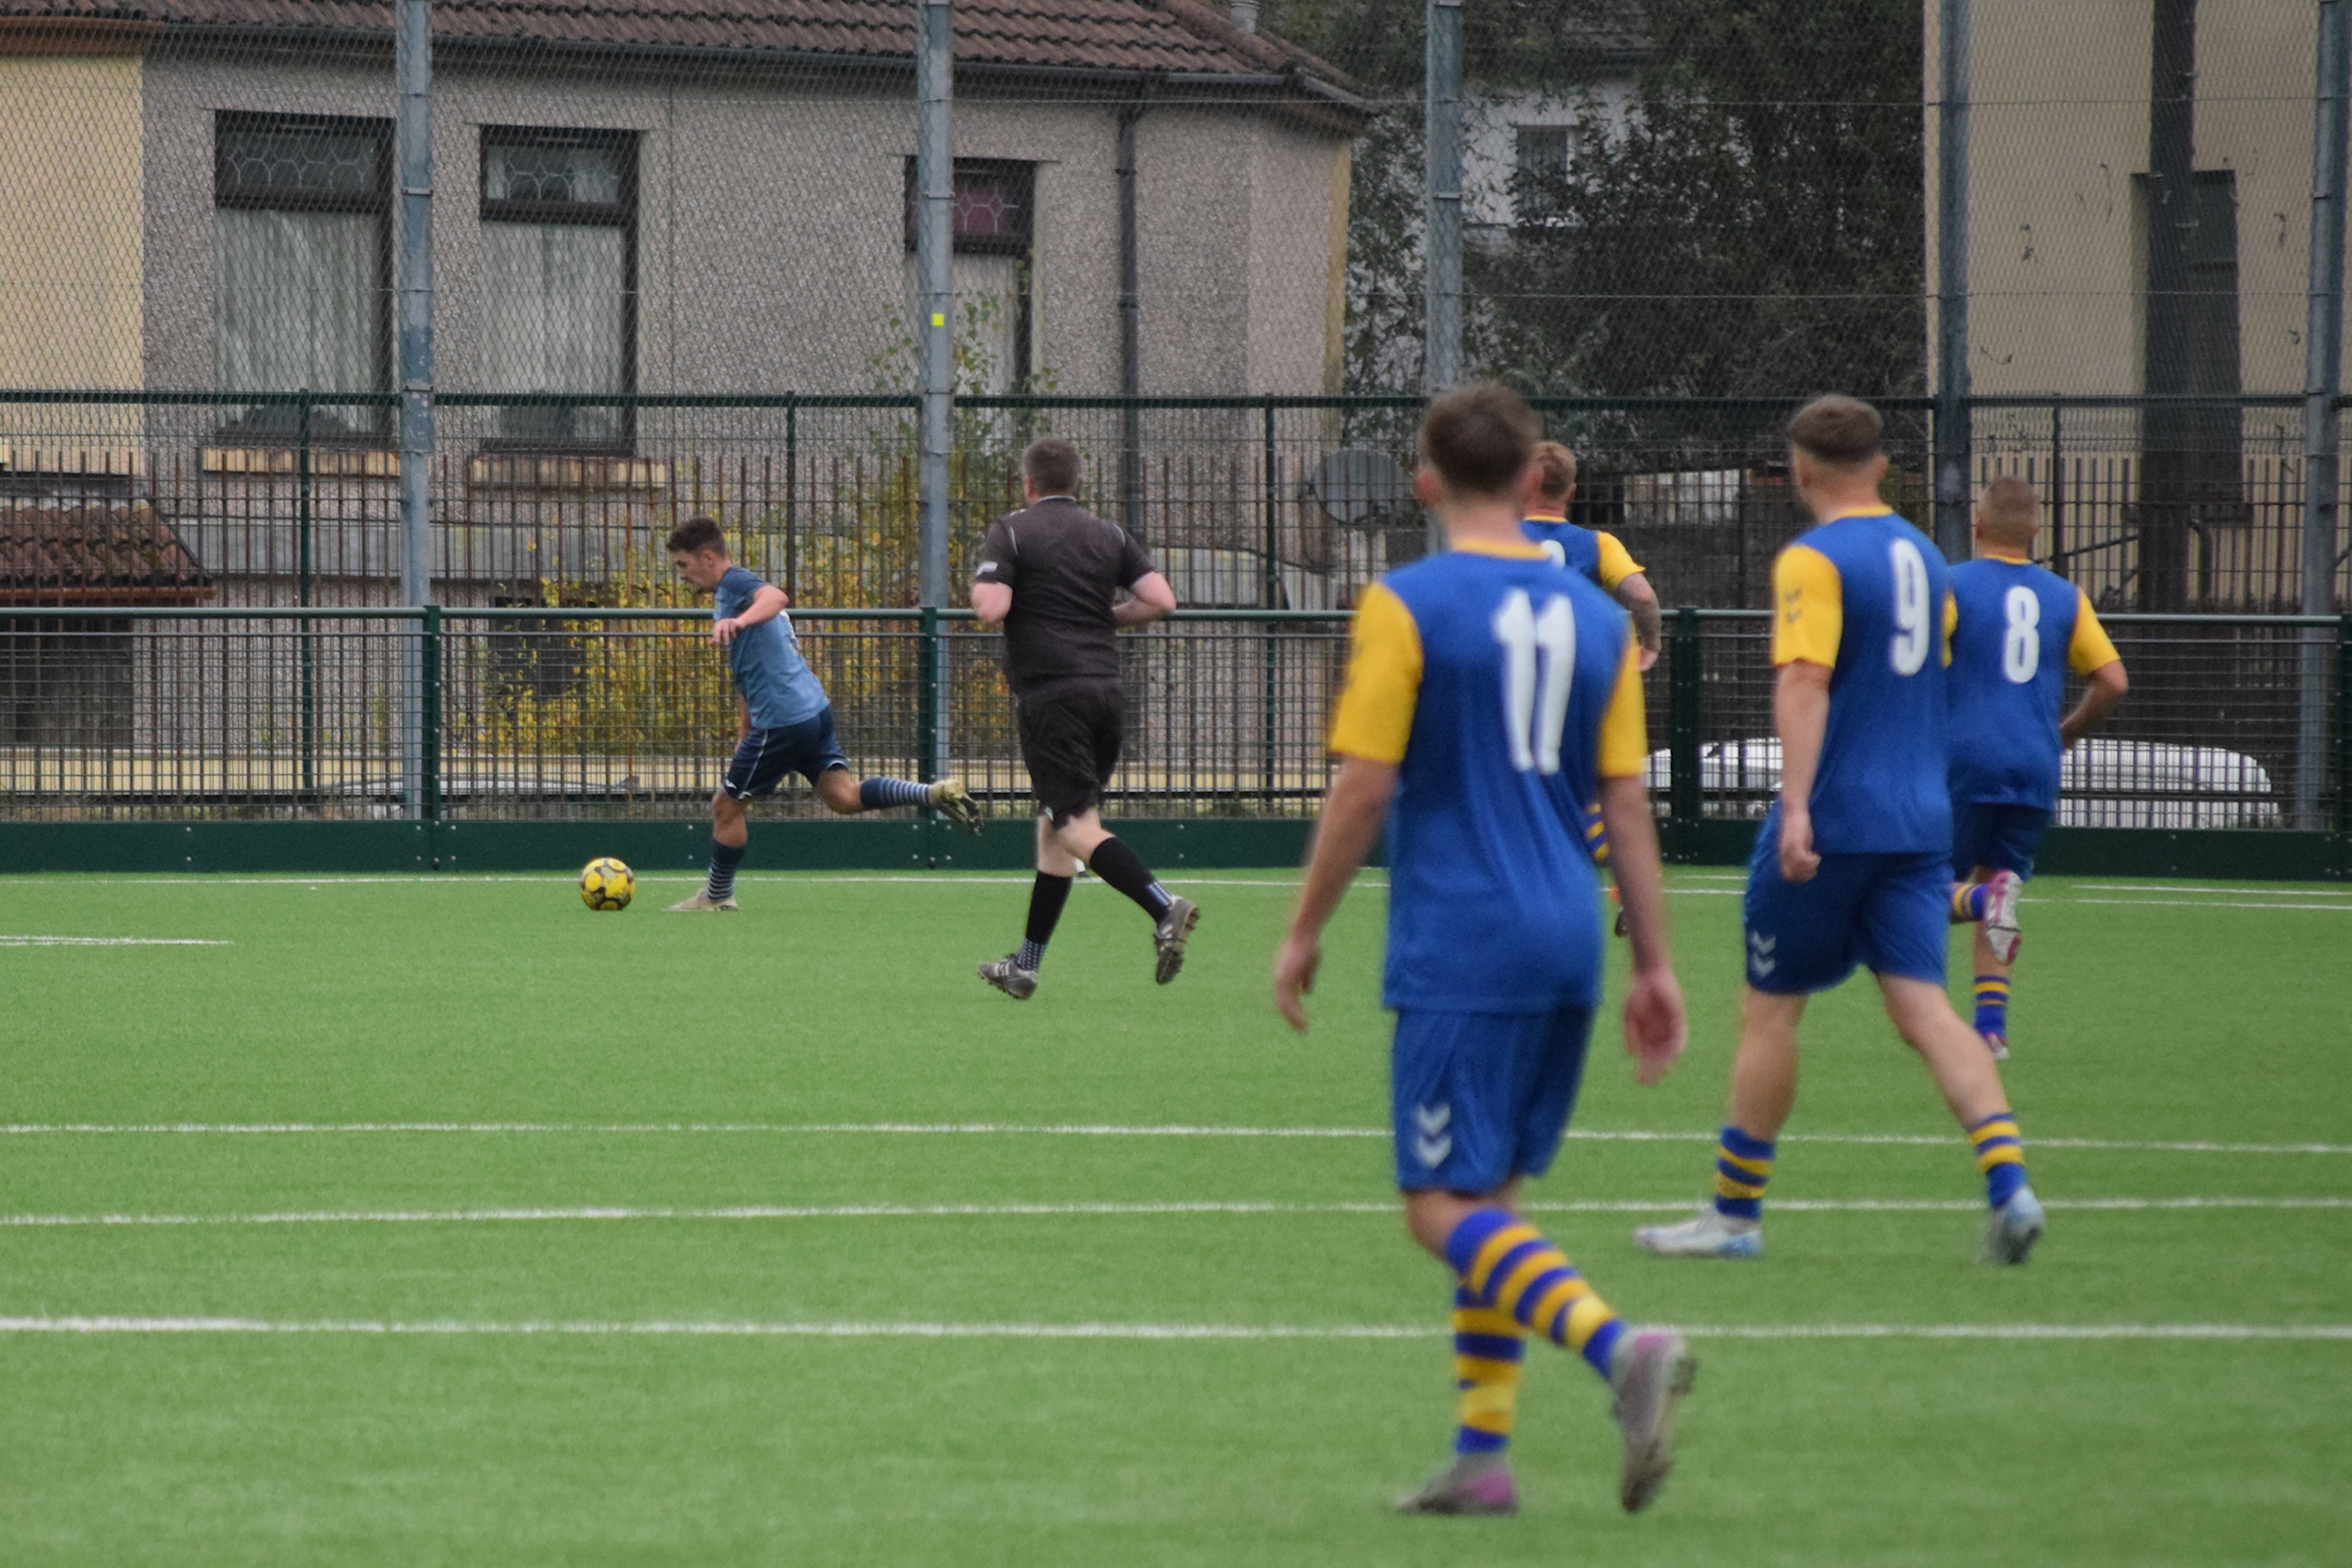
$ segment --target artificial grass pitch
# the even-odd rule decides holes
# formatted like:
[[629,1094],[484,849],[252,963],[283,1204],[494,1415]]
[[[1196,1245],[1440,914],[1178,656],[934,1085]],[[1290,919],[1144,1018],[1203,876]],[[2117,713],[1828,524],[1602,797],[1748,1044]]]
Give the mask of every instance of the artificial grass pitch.
[[2336,1562],[2352,1536],[2352,1097],[2341,1065],[2352,999],[2352,895],[2343,890],[2044,880],[2031,890],[2007,1076],[2054,1228],[2026,1270],[1977,1266],[1978,1183],[1963,1143],[1859,981],[1812,1009],[1802,1101],[1773,1178],[1766,1258],[1751,1265],[1650,1259],[1629,1228],[1698,1200],[1729,1056],[1739,956],[1734,877],[1677,873],[1671,914],[1694,1023],[1691,1054],[1661,1088],[1634,1088],[1605,1014],[1572,1142],[1531,1196],[1542,1223],[1628,1318],[1694,1325],[1702,1366],[1674,1480],[1648,1514],[1619,1514],[1605,1392],[1571,1358],[1534,1346],[1515,1451],[1525,1512],[1514,1521],[1401,1520],[1386,1505],[1443,1459],[1453,1418],[1444,1275],[1402,1239],[1389,1188],[1376,886],[1361,887],[1334,926],[1310,1037],[1289,1036],[1263,994],[1292,876],[1224,874],[1183,885],[1205,911],[1184,976],[1155,989],[1144,917],[1105,888],[1080,888],[1029,1004],[1009,1003],[971,974],[1019,938],[1021,879],[761,876],[754,860],[738,916],[667,916],[691,882],[649,881],[625,914],[590,914],[563,879],[12,879],[0,949],[11,1006],[0,1072],[0,1559],[9,1563],[1947,1563]]

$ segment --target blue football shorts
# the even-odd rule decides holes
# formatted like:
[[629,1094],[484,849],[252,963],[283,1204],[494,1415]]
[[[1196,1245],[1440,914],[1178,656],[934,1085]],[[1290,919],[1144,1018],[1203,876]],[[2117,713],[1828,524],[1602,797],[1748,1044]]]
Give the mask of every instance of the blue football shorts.
[[2029,880],[2039,843],[2052,822],[2052,812],[2021,804],[1954,800],[1953,804],[1954,842],[1950,864],[1955,878],[1965,879],[1980,867],[1994,871],[2007,870]]
[[1815,877],[1802,883],[1785,880],[1778,866],[1779,813],[1776,808],[1767,816],[1756,838],[1744,901],[1747,983],[1756,990],[1775,994],[1804,994],[1832,989],[1861,964],[1873,972],[1945,984],[1949,917],[1948,856],[1940,852],[1824,854]]
[[722,791],[739,801],[771,794],[789,772],[800,772],[813,784],[825,771],[850,767],[836,741],[833,712],[829,705],[813,717],[796,724],[771,729],[752,728],[742,737],[723,781]]
[[1580,1085],[1593,1015],[1589,1008],[1566,1007],[1533,1013],[1475,1013],[1410,1009],[1398,1013],[1391,1055],[1392,1112],[1397,1184],[1404,1190],[1436,1189],[1466,1194],[1489,1194],[1515,1177],[1540,1175],[1550,1166],[1563,1139]]

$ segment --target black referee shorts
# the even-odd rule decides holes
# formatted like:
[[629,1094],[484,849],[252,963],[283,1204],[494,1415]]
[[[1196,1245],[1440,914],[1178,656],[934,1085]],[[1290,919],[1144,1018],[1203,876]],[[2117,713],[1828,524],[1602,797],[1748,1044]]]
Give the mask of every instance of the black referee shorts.
[[1019,739],[1037,800],[1056,828],[1065,827],[1072,818],[1098,805],[1120,757],[1124,706],[1118,681],[1057,681],[1018,698],[1016,707]]

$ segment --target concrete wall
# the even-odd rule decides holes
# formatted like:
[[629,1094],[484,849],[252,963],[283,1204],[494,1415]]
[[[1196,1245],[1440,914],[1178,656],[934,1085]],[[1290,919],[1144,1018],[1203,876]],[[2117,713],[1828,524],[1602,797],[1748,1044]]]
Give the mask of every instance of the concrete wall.
[[[451,389],[482,384],[478,133],[484,124],[636,130],[640,135],[638,367],[642,391],[863,391],[898,381],[909,278],[902,218],[903,160],[914,152],[914,105],[903,93],[812,83],[679,84],[647,76],[495,72],[452,64],[439,71],[436,103],[437,380]],[[1332,346],[1328,301],[1345,142],[1243,111],[1169,108],[1145,117],[1140,142],[1145,390],[1163,394],[1323,391]],[[148,66],[145,250],[152,281],[143,340],[149,386],[203,388],[213,384],[212,116],[225,110],[391,116],[389,72],[382,58],[275,63],[174,56]],[[1119,384],[1114,107],[967,97],[956,109],[957,154],[1036,160],[1039,166],[1034,361],[1063,392],[1112,393]]]
[[0,56],[0,189],[7,193],[8,220],[0,226],[0,388],[131,388],[139,385],[141,300],[141,62],[135,54],[104,57]]
[[[2150,0],[1976,0],[1971,56],[1970,219],[1972,388],[1979,393],[2119,394],[2142,388],[2144,237],[2132,179],[2149,166]],[[2248,392],[2298,391],[2302,385],[2315,18],[2304,0],[2208,0],[2197,13],[2196,167],[2236,173],[2242,378]],[[1935,0],[1927,0],[1926,102],[1930,286],[1933,288],[1938,61]]]

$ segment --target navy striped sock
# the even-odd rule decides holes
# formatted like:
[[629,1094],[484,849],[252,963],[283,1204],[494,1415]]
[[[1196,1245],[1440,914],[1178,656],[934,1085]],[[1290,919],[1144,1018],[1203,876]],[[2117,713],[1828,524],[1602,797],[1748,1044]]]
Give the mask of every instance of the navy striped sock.
[[710,854],[710,867],[705,891],[707,897],[715,902],[731,896],[737,869],[748,852],[748,846],[726,846],[713,838]]
[[929,802],[930,785],[917,782],[888,778],[875,777],[863,780],[859,786],[860,807],[868,811],[902,806],[920,806]]

